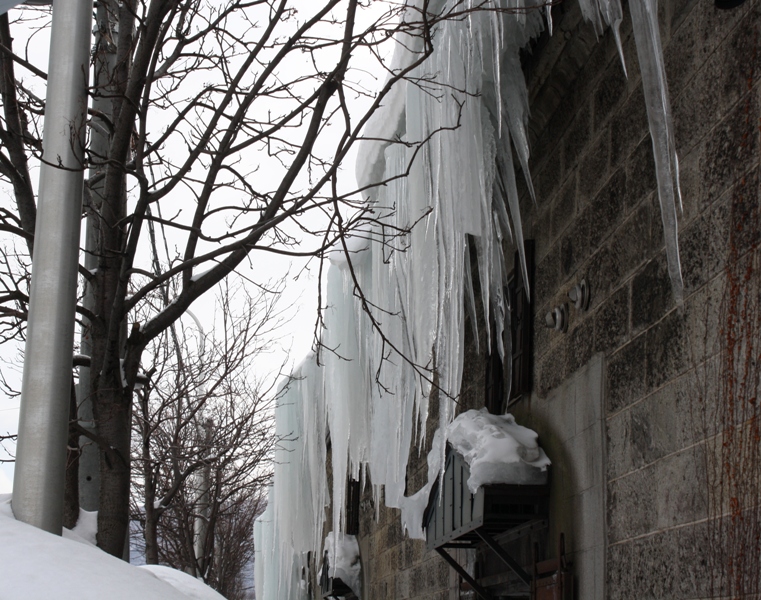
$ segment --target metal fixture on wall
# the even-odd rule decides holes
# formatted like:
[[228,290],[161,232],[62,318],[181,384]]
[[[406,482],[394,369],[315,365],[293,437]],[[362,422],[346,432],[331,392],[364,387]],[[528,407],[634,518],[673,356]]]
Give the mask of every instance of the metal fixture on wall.
[[577,310],[583,311],[587,311],[589,308],[591,294],[589,285],[585,279],[583,279],[568,292],[568,296]]
[[556,307],[545,315],[545,325],[547,328],[554,329],[563,333],[567,331],[568,325],[568,305],[565,303]]
[[732,9],[738,7],[743,4],[746,0],[715,0],[715,4],[716,8],[725,10],[728,9]]

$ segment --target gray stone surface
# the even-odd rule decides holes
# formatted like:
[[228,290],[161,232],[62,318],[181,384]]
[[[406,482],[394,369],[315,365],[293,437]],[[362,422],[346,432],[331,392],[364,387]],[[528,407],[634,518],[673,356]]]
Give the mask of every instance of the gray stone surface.
[[551,470],[551,515],[549,539],[554,541],[561,531],[565,534],[567,551],[573,560],[574,571],[579,577],[579,597],[592,600],[605,598],[606,495],[605,490],[606,475],[605,471],[606,461],[604,391],[604,355],[596,354],[591,360],[545,398],[532,397],[530,409],[520,413],[521,421],[527,423],[539,433],[541,443],[553,463]]
[[[629,78],[624,80],[613,36],[607,31],[598,39],[590,25],[582,22],[577,1],[561,3],[555,36],[525,60],[531,103],[531,168],[538,200],[535,208],[519,175],[525,231],[536,240],[534,394],[511,408],[521,423],[536,429],[552,461],[551,537],[563,529],[573,554],[580,599],[711,598],[711,581],[721,579],[714,550],[722,541],[707,522],[706,441],[719,431],[717,415],[726,399],[720,397],[722,318],[730,233],[740,256],[759,241],[757,231],[743,228],[761,201],[761,179],[759,175],[761,88],[758,75],[760,0],[749,0],[733,11],[717,11],[709,0],[661,0],[659,16],[679,154],[684,208],[679,224],[686,301],[677,307],[668,277],[650,136],[627,5],[621,31]],[[363,570],[369,598],[459,599],[457,577],[420,542],[406,540],[394,524],[399,512],[372,506],[367,494],[363,500],[361,535]],[[571,308],[569,331],[563,334],[543,328],[544,313],[567,300],[567,291],[584,276],[592,287],[592,303],[586,314]],[[468,338],[462,407],[479,407],[483,397],[484,359]],[[408,470],[408,484],[415,489],[425,480],[425,459],[416,455]],[[429,432],[436,424],[434,402]]]

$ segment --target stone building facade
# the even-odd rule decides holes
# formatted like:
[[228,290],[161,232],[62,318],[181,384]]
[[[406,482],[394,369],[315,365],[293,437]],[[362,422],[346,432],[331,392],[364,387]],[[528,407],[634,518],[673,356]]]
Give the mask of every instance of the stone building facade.
[[[534,239],[536,259],[533,305],[533,390],[508,408],[522,424],[534,429],[552,462],[549,526],[515,546],[515,554],[530,569],[528,543],[539,542],[546,558],[556,553],[554,541],[562,530],[576,581],[576,599],[747,597],[760,591],[751,573],[758,570],[758,500],[757,430],[754,398],[756,343],[742,332],[754,330],[758,301],[759,181],[761,1],[750,0],[731,10],[717,10],[709,0],[663,0],[659,16],[680,167],[683,202],[679,236],[684,280],[684,303],[676,304],[668,276],[648,121],[627,7],[620,33],[629,77],[624,74],[611,31],[598,38],[574,0],[553,6],[554,34],[540,39],[522,60],[529,87],[535,205],[524,189],[522,210],[527,238]],[[438,555],[403,534],[398,510],[375,504],[369,486],[359,499],[359,538],[364,599],[450,600],[477,597]],[[460,408],[484,406],[486,356],[483,346],[477,351],[469,337]],[[412,494],[426,482],[426,449],[413,451],[408,470],[408,490]],[[587,311],[574,309],[567,292],[583,279],[590,285],[591,301]],[[564,333],[545,326],[545,314],[567,303],[568,328]],[[459,561],[470,568],[484,556],[453,550]],[[432,432],[438,421],[434,410],[427,421]]]

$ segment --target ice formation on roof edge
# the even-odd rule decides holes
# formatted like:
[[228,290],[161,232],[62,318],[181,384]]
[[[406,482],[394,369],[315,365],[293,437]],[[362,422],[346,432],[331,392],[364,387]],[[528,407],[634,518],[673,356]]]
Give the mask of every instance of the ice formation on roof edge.
[[[466,234],[474,237],[485,316],[496,324],[493,342],[502,353],[503,323],[509,309],[502,295],[506,274],[501,241],[506,237],[522,250],[523,239],[511,142],[532,195],[528,163],[528,99],[518,52],[544,28],[540,10],[500,16],[495,13],[477,13],[464,22],[440,24],[434,53],[416,74],[439,73],[452,88],[437,101],[411,83],[399,83],[367,127],[358,160],[357,177],[379,221],[404,230],[430,212],[409,234],[392,238],[378,225],[366,235],[373,243],[349,240],[352,269],[340,251],[331,255],[321,365],[313,355],[303,362],[277,410],[278,433],[293,436],[276,457],[275,480],[268,510],[257,524],[258,549],[272,549],[257,560],[257,592],[260,597],[301,598],[306,552],[320,548],[325,507],[331,504],[333,528],[342,531],[345,501],[344,479],[339,473],[362,479],[366,469],[371,473],[376,505],[382,498],[387,506],[401,509],[403,525],[411,537],[422,537],[421,517],[430,487],[443,463],[445,432],[455,412],[452,398],[439,394],[440,424],[429,459],[429,484],[412,496],[405,496],[405,471],[413,439],[421,447],[424,440],[430,385],[403,356],[422,367],[436,366],[441,388],[456,396],[461,385],[464,308],[474,312]],[[632,0],[630,4],[652,136],[669,266],[675,297],[680,300],[682,287],[677,245],[676,206],[679,198],[678,173],[654,0]],[[612,26],[620,49],[617,29],[622,16],[620,0],[581,0],[582,13],[601,33],[603,24]],[[405,171],[413,152],[407,145],[390,141],[397,135],[412,143],[456,122],[461,101],[460,128],[440,132],[422,149],[407,178],[394,179],[384,186],[371,185]],[[396,69],[408,65],[417,47],[403,40],[394,59]],[[329,431],[333,477],[332,503],[324,473]],[[371,308],[368,316],[355,296],[355,275]],[[481,91],[481,102],[451,90]],[[541,6],[536,0],[517,0],[520,7]],[[373,320],[382,324],[385,340],[375,334]]]

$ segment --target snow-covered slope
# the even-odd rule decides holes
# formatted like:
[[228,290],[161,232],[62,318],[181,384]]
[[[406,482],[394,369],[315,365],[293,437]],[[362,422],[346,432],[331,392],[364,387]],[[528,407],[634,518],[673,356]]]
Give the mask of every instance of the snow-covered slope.
[[189,575],[166,567],[136,567],[115,558],[91,545],[81,537],[68,533],[67,537],[56,536],[15,520],[10,505],[10,494],[0,495],[0,600],[49,600],[53,598],[60,600],[170,600],[222,600],[222,596]]

